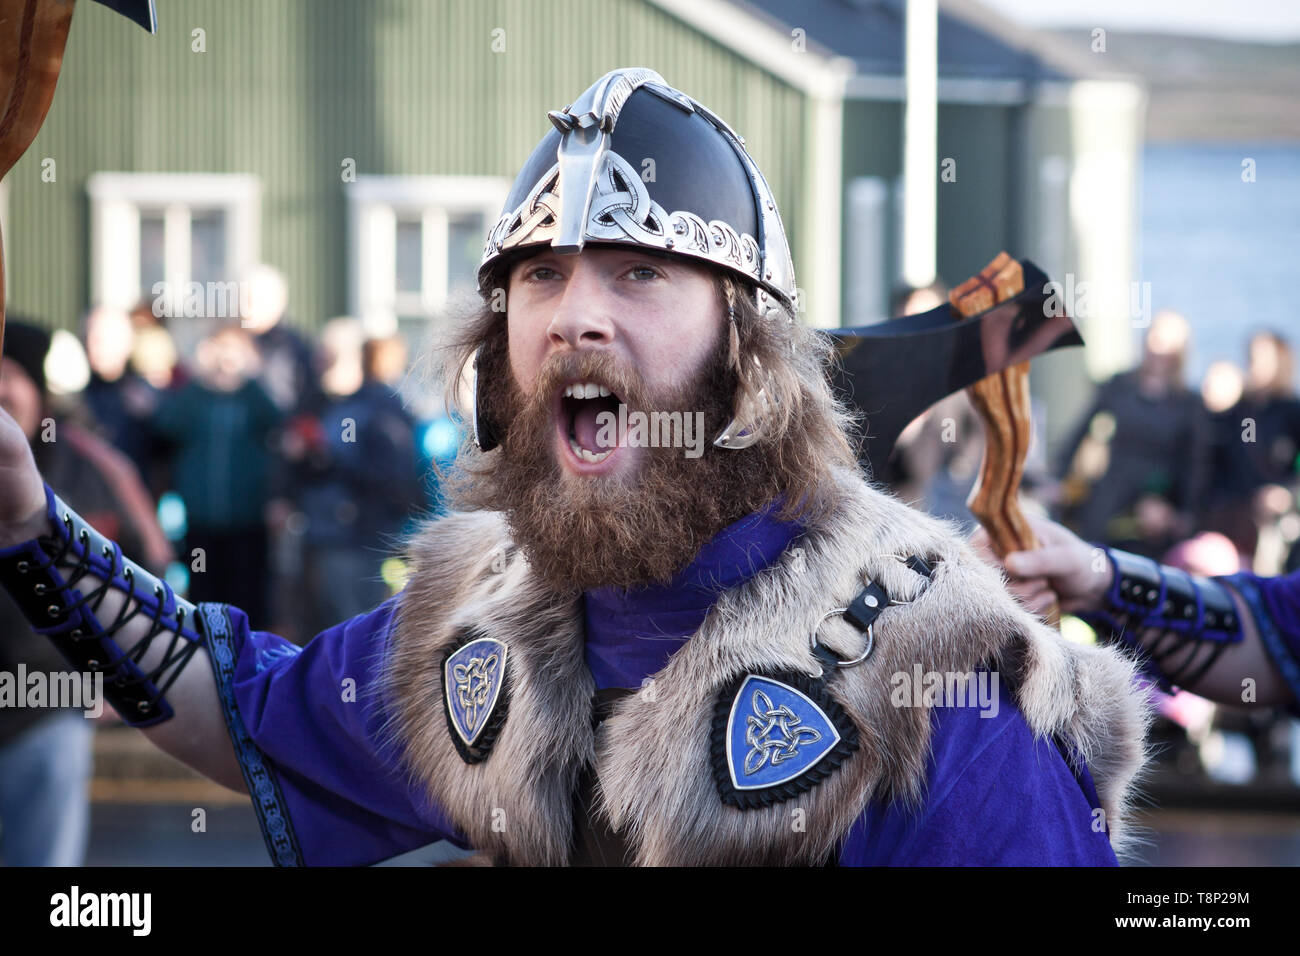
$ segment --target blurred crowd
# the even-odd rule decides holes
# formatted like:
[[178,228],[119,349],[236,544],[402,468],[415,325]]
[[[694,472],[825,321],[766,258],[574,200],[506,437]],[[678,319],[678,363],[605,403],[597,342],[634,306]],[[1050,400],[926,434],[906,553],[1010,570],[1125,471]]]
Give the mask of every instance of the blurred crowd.
[[[408,348],[400,335],[369,336],[357,318],[333,318],[309,341],[287,323],[288,287],[278,270],[260,265],[241,280],[240,315],[228,319],[160,318],[149,301],[130,311],[98,306],[83,316],[79,335],[46,332],[47,323],[11,314],[6,323],[0,371],[0,403],[26,433],[41,473],[57,494],[132,557],[193,601],[224,601],[246,610],[252,625],[304,643],[321,630],[374,607],[400,588],[404,575],[396,545],[412,523],[438,507],[433,460],[455,453],[456,427],[442,414],[414,418],[397,390],[408,371]],[[88,817],[86,798],[93,724],[77,709],[2,707],[0,711],[0,858],[8,865],[76,865],[84,854]],[[52,643],[31,630],[8,595],[0,595],[0,671],[59,673],[67,668]]]
[[[1208,577],[1248,570],[1268,576],[1300,569],[1300,399],[1296,395],[1294,346],[1275,330],[1257,330],[1240,362],[1221,360],[1210,364],[1198,388],[1186,382],[1188,357],[1193,344],[1188,321],[1174,311],[1157,312],[1146,330],[1138,366],[1097,385],[1086,409],[1052,457],[1040,446],[1031,451],[1024,482],[1027,506],[1040,508],[1087,540],[1123,549]],[[1156,695],[1165,720],[1155,731],[1169,744],[1164,757],[1181,771],[1235,784],[1272,779],[1284,786],[1300,786],[1300,725],[1272,712],[1229,712],[1183,692],[1172,698]],[[973,527],[965,502],[978,476],[984,445],[983,427],[963,392],[940,403],[907,428],[881,478],[903,497],[928,511]],[[924,311],[946,300],[946,289],[935,287],[901,290],[893,306],[897,316]]]

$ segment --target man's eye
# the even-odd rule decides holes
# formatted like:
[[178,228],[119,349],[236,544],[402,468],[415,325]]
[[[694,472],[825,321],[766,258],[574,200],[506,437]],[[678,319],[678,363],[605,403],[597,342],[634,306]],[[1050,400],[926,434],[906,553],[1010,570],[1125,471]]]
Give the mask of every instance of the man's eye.
[[640,281],[656,278],[660,276],[658,270],[652,267],[643,265],[638,265],[630,268],[627,274],[635,278]]
[[558,275],[554,269],[544,266],[538,266],[528,271],[528,278],[538,280],[546,280]]

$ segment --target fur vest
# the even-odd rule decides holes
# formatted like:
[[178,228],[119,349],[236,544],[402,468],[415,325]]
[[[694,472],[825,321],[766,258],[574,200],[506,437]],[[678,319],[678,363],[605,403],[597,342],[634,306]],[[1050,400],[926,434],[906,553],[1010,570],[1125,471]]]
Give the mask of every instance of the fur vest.
[[[928,707],[892,705],[890,676],[900,672],[965,673],[986,665],[998,672],[1035,735],[1055,736],[1082,756],[1093,776],[1113,847],[1123,852],[1134,779],[1143,765],[1148,709],[1129,660],[1113,649],[1071,643],[1023,609],[1005,590],[1000,573],[980,560],[951,527],[914,510],[852,476],[835,514],[809,528],[777,562],[721,595],[702,625],[646,688],[617,702],[611,716],[593,731],[593,681],[585,663],[581,601],[538,582],[498,513],[455,514],[429,522],[408,545],[412,573],[398,608],[383,677],[392,733],[411,772],[475,847],[500,863],[559,866],[568,862],[573,831],[573,796],[579,773],[589,761],[595,767],[597,805],[628,842],[631,858],[641,865],[816,865],[825,861],[870,800],[921,802],[932,725]],[[713,771],[710,730],[719,696],[748,672],[818,671],[808,638],[829,610],[847,605],[868,578],[879,581],[894,600],[915,602],[885,609],[875,621],[873,653],[863,664],[828,675],[825,690],[856,729],[860,746],[796,800],[742,809],[723,803]],[[469,635],[499,639],[509,647],[503,687],[509,704],[487,759],[472,764],[463,759],[452,733],[443,698],[443,659]],[[822,644],[847,660],[863,651],[863,635],[836,615],[817,629]],[[929,585],[895,556],[919,554],[935,569]],[[791,826],[791,805],[804,810],[802,833]]]

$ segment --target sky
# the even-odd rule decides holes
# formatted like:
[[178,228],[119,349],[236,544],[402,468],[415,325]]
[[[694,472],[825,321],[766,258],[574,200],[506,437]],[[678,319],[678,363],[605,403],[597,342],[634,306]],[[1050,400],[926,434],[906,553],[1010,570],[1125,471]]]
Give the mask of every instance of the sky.
[[982,4],[1019,23],[1037,27],[1101,27],[1118,30],[1135,30],[1206,35],[1227,39],[1279,42],[1300,40],[1300,0],[979,0]]

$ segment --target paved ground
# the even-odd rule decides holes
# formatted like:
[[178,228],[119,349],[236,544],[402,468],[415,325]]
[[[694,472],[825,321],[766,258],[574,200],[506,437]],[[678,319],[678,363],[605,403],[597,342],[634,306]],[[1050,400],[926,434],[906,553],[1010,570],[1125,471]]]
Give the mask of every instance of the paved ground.
[[[100,803],[93,805],[91,842],[88,865],[146,866],[269,866],[254,813],[247,804],[207,808],[206,833],[191,832],[192,804]],[[1300,866],[1300,814],[1241,814],[1218,812],[1163,811],[1144,817],[1150,843],[1141,848],[1141,865],[1196,866],[1237,865],[1247,866],[1264,865]]]
[[[143,736],[125,728],[111,728],[97,735],[92,830],[87,863],[93,865],[146,866],[269,866],[257,821],[247,798],[210,783],[154,748]],[[1260,801],[1252,813],[1231,809],[1245,797],[1210,787],[1193,802],[1199,809],[1169,809],[1144,813],[1138,822],[1146,830],[1137,865],[1198,866],[1235,865],[1300,865],[1300,799],[1288,800],[1294,789],[1278,788],[1279,799]],[[194,808],[205,810],[205,831],[193,832]],[[399,862],[416,863],[427,860],[430,854],[418,852]],[[1152,792],[1154,799],[1172,802],[1175,797]]]

